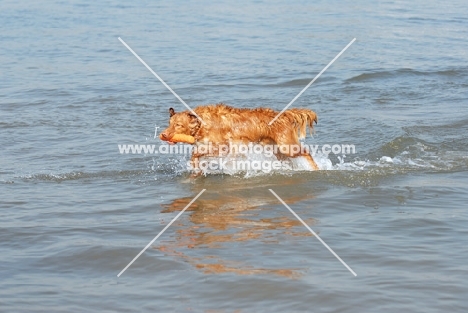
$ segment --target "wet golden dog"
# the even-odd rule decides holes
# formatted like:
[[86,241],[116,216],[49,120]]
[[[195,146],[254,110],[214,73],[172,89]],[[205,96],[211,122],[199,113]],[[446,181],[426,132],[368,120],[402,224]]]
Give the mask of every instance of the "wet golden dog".
[[[248,109],[231,107],[224,104],[200,106],[194,109],[195,115],[188,111],[176,113],[173,108],[169,108],[170,118],[169,127],[160,134],[162,139],[171,143],[171,138],[176,134],[192,135],[195,139],[195,144],[199,143],[208,142],[215,147],[231,143],[242,144],[254,143],[265,145],[291,146],[295,145],[300,146],[299,139],[305,138],[307,128],[313,129],[313,122],[317,123],[317,114],[309,109],[293,109],[287,110],[282,114],[270,125],[268,124],[277,116],[278,112],[267,108]],[[280,153],[276,155],[278,159],[293,157],[304,156],[314,170],[319,170],[317,165],[310,154],[303,151],[294,151],[289,148],[287,153]],[[197,164],[200,157],[208,155],[195,151],[192,155],[192,164]],[[197,114],[203,121],[198,119]]]

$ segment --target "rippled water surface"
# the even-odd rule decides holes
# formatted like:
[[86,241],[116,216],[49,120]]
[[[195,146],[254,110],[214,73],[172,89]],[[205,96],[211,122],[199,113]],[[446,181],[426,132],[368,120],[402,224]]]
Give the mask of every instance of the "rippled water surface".
[[[0,312],[114,312],[118,311],[171,312],[467,312],[468,204],[468,55],[468,6],[464,1],[360,2],[224,2],[123,3],[116,1],[23,2],[6,0],[1,3],[0,68],[0,156]],[[161,144],[154,137],[155,127],[166,128],[169,106],[182,112],[185,108],[117,39],[121,37],[191,106],[221,102],[237,107],[268,107],[281,110],[355,37],[356,42],[292,105],[317,111],[319,121],[313,137],[308,136],[304,142],[315,145],[354,144],[356,154],[316,156],[322,171],[216,174],[190,179],[184,155],[119,154],[118,144]],[[356,277],[269,192],[272,188],[330,247],[356,273]],[[118,278],[117,274],[204,188],[205,192]]]

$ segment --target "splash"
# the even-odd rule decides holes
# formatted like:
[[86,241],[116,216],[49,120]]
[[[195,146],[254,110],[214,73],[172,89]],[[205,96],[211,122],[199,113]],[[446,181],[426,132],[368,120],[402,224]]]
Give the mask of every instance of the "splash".
[[[398,137],[363,157],[358,157],[343,155],[339,155],[333,158],[339,160],[333,163],[329,155],[319,152],[313,157],[321,172],[328,171],[370,171],[382,174],[394,174],[418,171],[428,171],[432,172],[456,170],[468,167],[468,157],[465,152],[451,151],[445,151],[437,147],[412,137]],[[274,156],[267,156],[260,154],[247,154],[241,155],[230,155],[225,158],[226,167],[221,170],[217,169],[203,169],[203,175],[224,174],[246,178],[273,175],[292,175],[299,172],[313,172],[312,168],[305,157],[289,158],[279,160]],[[275,168],[269,166],[261,168],[240,168],[236,166],[239,161],[255,164],[270,164],[279,161],[286,166]],[[215,161],[217,158],[205,158],[206,162]]]

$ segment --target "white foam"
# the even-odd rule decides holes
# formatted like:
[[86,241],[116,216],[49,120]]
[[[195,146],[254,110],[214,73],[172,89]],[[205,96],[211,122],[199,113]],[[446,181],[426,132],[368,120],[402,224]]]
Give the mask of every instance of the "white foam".
[[381,162],[379,163],[394,163],[394,162],[392,158],[387,156],[382,156],[384,157],[381,157],[379,161]]

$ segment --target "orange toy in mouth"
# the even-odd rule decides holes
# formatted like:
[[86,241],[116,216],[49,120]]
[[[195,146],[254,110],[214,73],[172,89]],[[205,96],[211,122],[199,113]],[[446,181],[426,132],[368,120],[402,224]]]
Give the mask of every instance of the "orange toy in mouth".
[[172,138],[169,139],[171,140],[164,139],[162,136],[162,134],[160,134],[159,138],[164,141],[168,141],[170,143],[177,143],[179,142],[191,144],[195,143],[195,139],[193,136],[181,134],[174,134]]

